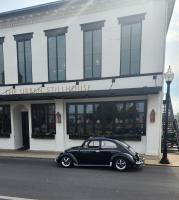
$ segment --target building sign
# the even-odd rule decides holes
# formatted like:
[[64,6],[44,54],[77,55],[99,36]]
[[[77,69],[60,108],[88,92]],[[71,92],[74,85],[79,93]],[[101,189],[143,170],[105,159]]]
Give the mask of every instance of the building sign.
[[25,94],[32,94],[47,93],[51,93],[68,92],[82,92],[89,91],[90,89],[90,85],[85,85],[85,84],[83,85],[62,85],[58,86],[56,85],[44,87],[34,87],[18,86],[15,88],[3,89],[1,87],[0,94],[1,95],[8,95]]

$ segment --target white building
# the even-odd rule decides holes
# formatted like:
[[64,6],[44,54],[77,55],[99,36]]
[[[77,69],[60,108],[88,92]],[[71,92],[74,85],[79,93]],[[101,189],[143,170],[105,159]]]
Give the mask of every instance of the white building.
[[0,149],[18,149],[24,147],[31,150],[61,151],[69,147],[80,144],[84,138],[100,135],[114,137],[125,141],[135,148],[138,152],[150,155],[159,155],[161,147],[163,82],[166,36],[174,5],[175,0],[66,0],[8,12],[0,14]]

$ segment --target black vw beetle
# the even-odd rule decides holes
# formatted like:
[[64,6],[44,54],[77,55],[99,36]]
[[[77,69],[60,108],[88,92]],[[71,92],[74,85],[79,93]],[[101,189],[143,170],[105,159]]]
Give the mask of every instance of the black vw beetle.
[[144,164],[143,158],[138,155],[129,145],[120,141],[103,137],[94,137],[88,139],[83,142],[82,146],[74,147],[71,148],[66,150],[58,156],[55,160],[59,165],[65,168],[67,168],[73,166],[107,166],[114,167],[116,170],[123,171],[130,167],[136,167],[141,168]]

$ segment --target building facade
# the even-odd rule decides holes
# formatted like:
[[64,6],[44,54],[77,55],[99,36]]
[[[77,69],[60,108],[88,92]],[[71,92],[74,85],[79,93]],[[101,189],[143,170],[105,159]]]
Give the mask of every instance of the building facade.
[[149,155],[159,155],[161,147],[162,121],[163,79],[165,53],[165,46],[166,36],[174,5],[175,0],[65,0],[24,9],[12,11],[0,14],[0,149],[24,149],[48,151],[61,151],[69,147],[81,144],[82,140],[91,136],[104,136],[111,137],[126,141],[139,152]]

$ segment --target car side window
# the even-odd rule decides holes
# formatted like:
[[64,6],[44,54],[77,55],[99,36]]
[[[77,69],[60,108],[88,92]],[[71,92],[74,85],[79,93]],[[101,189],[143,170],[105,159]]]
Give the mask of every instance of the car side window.
[[105,141],[105,140],[101,142],[101,148],[104,149],[110,149],[108,148],[112,149],[116,149],[117,147],[117,145],[113,142],[109,141]]
[[99,148],[100,144],[99,140],[93,140],[89,142],[88,147],[89,148]]
[[88,148],[88,142],[90,141],[85,141],[83,144],[83,148]]

